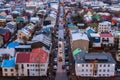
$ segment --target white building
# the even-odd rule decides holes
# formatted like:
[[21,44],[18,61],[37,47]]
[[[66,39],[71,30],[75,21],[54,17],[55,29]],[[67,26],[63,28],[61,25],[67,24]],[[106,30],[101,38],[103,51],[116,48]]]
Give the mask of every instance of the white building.
[[101,32],[99,33],[104,32],[111,32],[111,22],[105,21],[100,23],[99,22],[98,28],[98,32]]
[[88,54],[84,53],[79,53],[79,55],[75,55],[75,59],[74,57],[75,61],[75,66],[76,76],[89,77],[110,77],[115,75],[115,65],[116,63],[112,56],[113,55],[111,55],[107,53],[93,53],[89,54],[88,52]]
[[114,39],[113,34],[109,33],[105,33],[107,32],[103,33],[100,33],[100,41],[101,45],[110,46],[114,45]]
[[38,49],[33,49],[31,53],[29,52],[30,53],[26,53],[28,52],[20,53],[21,52],[17,53],[16,58],[16,62],[18,66],[18,69],[17,74],[20,76],[47,76],[48,62],[49,58],[49,54],[42,49],[40,48],[36,48]]

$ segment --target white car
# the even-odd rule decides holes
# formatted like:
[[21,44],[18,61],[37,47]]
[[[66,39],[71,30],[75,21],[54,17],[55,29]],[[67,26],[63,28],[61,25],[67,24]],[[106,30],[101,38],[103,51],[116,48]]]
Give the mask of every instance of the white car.
[[53,68],[55,70],[57,70],[57,65],[54,65]]

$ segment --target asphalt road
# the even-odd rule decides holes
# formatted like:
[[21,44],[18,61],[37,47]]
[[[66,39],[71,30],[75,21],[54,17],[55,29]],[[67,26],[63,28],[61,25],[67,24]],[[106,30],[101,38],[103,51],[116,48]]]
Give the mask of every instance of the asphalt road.
[[[59,20],[57,20],[61,22],[59,22],[58,31],[58,43],[59,45],[59,40],[61,40],[62,46],[58,48],[58,60],[59,58],[59,55],[62,54],[62,62],[59,62],[59,59],[58,61],[58,68],[56,73],[56,77],[55,80],[68,80],[67,74],[65,69],[64,71],[62,68],[62,65],[65,64],[65,60],[64,47],[64,24],[62,23],[63,21],[63,16],[64,18],[63,12],[63,8],[64,7],[60,6],[60,9]],[[62,51],[62,53],[60,53],[60,48]]]

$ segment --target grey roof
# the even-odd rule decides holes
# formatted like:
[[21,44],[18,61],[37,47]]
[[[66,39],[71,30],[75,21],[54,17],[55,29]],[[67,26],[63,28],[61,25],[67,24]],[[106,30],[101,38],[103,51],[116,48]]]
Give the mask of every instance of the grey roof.
[[4,34],[9,30],[6,29],[0,28],[0,34]]
[[78,54],[74,56],[75,62],[78,63],[91,63],[91,61],[96,60],[98,64],[99,63],[116,63],[111,54],[103,52],[104,53],[87,53],[86,55],[86,52],[82,52],[84,51],[81,52]]
[[98,54],[90,55],[92,54],[88,54],[86,55],[85,56],[85,60],[97,59],[100,60],[107,60],[108,58],[108,56],[106,56],[103,54]]

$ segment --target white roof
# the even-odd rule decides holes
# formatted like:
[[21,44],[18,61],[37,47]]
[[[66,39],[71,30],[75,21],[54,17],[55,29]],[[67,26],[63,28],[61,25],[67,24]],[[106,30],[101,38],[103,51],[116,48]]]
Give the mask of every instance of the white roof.
[[72,41],[78,40],[82,39],[80,40],[88,40],[89,42],[88,36],[84,33],[79,32],[77,33],[73,33],[71,34],[72,38]]
[[15,49],[13,48],[8,49],[10,48],[0,48],[0,56],[3,54],[9,54],[10,56],[14,56],[15,54]]
[[56,9],[57,11],[58,8],[58,4],[52,4],[51,7]]
[[100,37],[99,33],[90,33],[90,36],[93,37]]
[[10,22],[9,22],[6,24],[16,25],[16,22],[12,21]]
[[34,22],[35,20],[35,22],[39,21],[39,17],[31,17],[30,21]]

